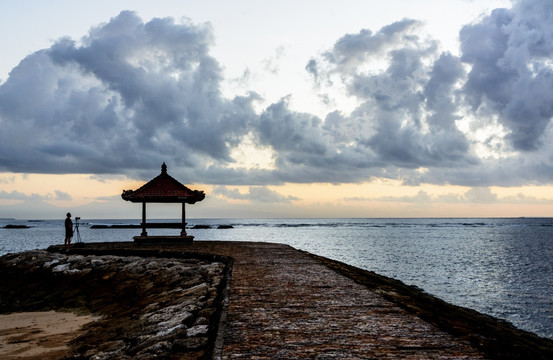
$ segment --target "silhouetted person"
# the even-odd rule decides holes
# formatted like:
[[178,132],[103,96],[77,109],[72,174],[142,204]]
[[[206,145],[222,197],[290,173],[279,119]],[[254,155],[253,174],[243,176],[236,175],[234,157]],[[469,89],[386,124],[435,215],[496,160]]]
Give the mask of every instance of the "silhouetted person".
[[68,212],[66,215],[67,216],[65,220],[65,245],[66,247],[70,245],[71,239],[73,235],[73,225],[71,219],[71,213]]

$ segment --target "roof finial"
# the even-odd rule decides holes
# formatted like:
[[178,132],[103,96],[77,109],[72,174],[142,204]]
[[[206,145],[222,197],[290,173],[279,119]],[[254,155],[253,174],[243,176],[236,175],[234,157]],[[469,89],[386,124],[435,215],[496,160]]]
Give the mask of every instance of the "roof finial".
[[161,167],[162,174],[166,174],[167,172],[167,167],[165,163],[164,161]]

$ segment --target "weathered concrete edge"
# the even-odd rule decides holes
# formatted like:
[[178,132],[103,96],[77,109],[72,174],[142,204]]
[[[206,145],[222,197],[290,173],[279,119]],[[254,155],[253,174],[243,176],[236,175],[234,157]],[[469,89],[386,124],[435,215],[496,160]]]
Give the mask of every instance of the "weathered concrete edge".
[[88,248],[84,246],[73,247],[68,249],[60,245],[50,246],[46,251],[69,254],[88,255],[92,255],[99,256],[104,255],[127,256],[152,257],[165,258],[198,258],[204,260],[208,260],[221,262],[225,264],[225,275],[218,293],[217,303],[222,305],[217,307],[219,312],[215,326],[214,336],[210,336],[210,359],[222,359],[222,352],[224,344],[224,335],[230,295],[231,276],[234,263],[234,258],[218,254],[189,251],[149,249],[134,249],[132,242],[129,247],[119,248],[102,248],[101,245],[111,243],[95,243],[90,245],[97,246],[97,247]]
[[216,334],[211,359],[218,360],[222,359],[222,356],[224,344],[224,337],[226,325],[228,311],[230,298],[230,294],[232,274],[234,263],[234,258],[228,257],[227,271],[225,273],[225,286],[223,287],[221,297],[222,297],[219,321]]
[[329,268],[380,294],[389,300],[424,320],[457,337],[464,339],[493,359],[553,359],[553,340],[540,337],[533,333],[519,329],[508,322],[467,308],[451,304],[425,292],[417,287],[407,285],[398,280],[352,266],[339,261],[316,255],[302,250],[298,250],[319,261]]

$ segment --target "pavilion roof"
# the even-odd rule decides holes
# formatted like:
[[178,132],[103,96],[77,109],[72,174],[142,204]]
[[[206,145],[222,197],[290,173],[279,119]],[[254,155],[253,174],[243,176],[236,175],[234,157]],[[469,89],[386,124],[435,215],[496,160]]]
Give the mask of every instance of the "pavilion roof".
[[161,174],[156,177],[138,189],[136,190],[124,190],[121,196],[124,200],[134,202],[147,202],[170,203],[187,203],[192,204],[205,198],[205,193],[202,191],[192,190],[182,184],[171,176],[167,174],[167,166],[163,162]]

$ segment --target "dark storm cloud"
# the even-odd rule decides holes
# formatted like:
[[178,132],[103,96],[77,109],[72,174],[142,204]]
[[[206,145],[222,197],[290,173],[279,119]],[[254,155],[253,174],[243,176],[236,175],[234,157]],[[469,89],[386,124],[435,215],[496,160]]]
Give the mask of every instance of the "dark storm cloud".
[[385,54],[391,46],[408,43],[415,39],[410,34],[411,30],[422,24],[418,21],[410,19],[405,19],[386,26],[385,26],[375,33],[368,29],[363,29],[357,34],[348,34],[344,36],[335,43],[332,50],[324,54],[326,59],[331,62],[338,65],[342,69],[348,69],[364,63],[369,59]]
[[219,90],[221,74],[219,63],[207,53],[213,41],[211,28],[207,25],[175,24],[172,19],[154,19],[146,24],[132,12],[123,12],[108,23],[97,27],[78,43],[68,38],[60,39],[49,49],[36,52],[25,59],[10,73],[10,77],[0,88],[0,120],[3,129],[0,150],[0,163],[5,170],[37,172],[83,172],[102,173],[125,172],[134,169],[157,167],[162,161],[170,159],[172,164],[193,167],[204,160],[226,162],[230,160],[229,150],[246,131],[248,123],[255,115],[251,107],[256,95],[226,100],[221,97]]
[[[445,167],[463,166],[478,162],[469,149],[469,142],[455,125],[457,106],[454,94],[456,84],[464,75],[463,67],[458,58],[446,53],[440,54],[436,43],[422,41],[410,33],[417,22],[410,20],[404,20],[383,28],[374,34],[364,30],[355,35],[347,35],[338,41],[331,51],[323,55],[327,62],[323,67],[329,75],[338,74],[345,79],[348,91],[362,102],[349,118],[340,121],[352,127],[360,127],[355,139],[360,149],[364,147],[370,149],[378,160],[386,164],[406,168],[417,168],[422,166]],[[388,60],[384,71],[365,71],[366,60],[377,55]],[[308,68],[314,68],[312,63]]]
[[[353,143],[358,153],[371,154],[374,168],[383,162],[386,176],[402,179],[407,184],[431,183],[482,186],[493,184],[511,185],[533,183],[549,183],[553,180],[551,147],[545,140],[551,133],[551,119],[553,115],[553,69],[551,59],[553,48],[553,3],[546,1],[517,1],[512,9],[497,9],[462,30],[460,36],[462,53],[460,57],[442,52],[436,42],[416,37],[417,21],[405,19],[374,32],[366,30],[344,36],[326,53],[309,61],[306,70],[312,74],[318,86],[332,86],[336,78],[344,82],[348,92],[360,101],[360,105],[348,117],[335,112],[324,124]],[[492,135],[481,145],[497,155],[476,153],[475,142],[458,128],[457,122],[465,117],[474,118],[472,132],[500,123],[506,132],[506,136]],[[384,68],[372,67],[377,60],[385,63]],[[423,173],[411,170],[425,167]]]
[[463,62],[472,66],[465,85],[465,93],[470,104],[475,111],[480,109],[499,116],[499,122],[509,130],[508,139],[515,150],[530,151],[539,149],[545,140],[543,134],[553,115],[553,71],[551,67],[551,60],[553,53],[553,3],[547,0],[517,1],[512,9],[497,9],[477,23],[465,26],[460,33]]
[[[80,42],[69,38],[59,39],[51,48],[38,51],[23,60],[0,87],[0,170],[19,172],[120,174],[152,179],[163,160],[169,164],[169,171],[184,181],[226,185],[265,185],[292,182],[360,182],[376,177],[394,178],[413,185],[423,183],[467,185],[477,187],[553,182],[553,146],[545,140],[553,134],[550,124],[553,113],[553,77],[551,57],[553,50],[553,6],[547,1],[519,1],[510,9],[499,9],[464,27],[460,34],[461,56],[442,51],[436,41],[416,36],[423,23],[406,18],[374,31],[367,29],[340,37],[327,51],[309,60],[304,69],[313,76],[317,95],[328,104],[333,104],[332,91],[338,81],[359,104],[350,114],[335,110],[322,117],[291,110],[288,95],[257,113],[253,106],[261,98],[254,92],[228,99],[221,94],[222,68],[209,52],[215,38],[209,24],[175,23],[171,18],[155,19],[145,23],[133,12],[124,11],[107,23],[95,27]],[[244,169],[233,167],[232,149],[246,137],[273,152],[274,168]],[[499,123],[507,134],[490,134],[485,141],[477,140],[459,129],[458,120],[472,119],[471,132]],[[478,153],[476,145],[487,148],[494,155]]]

